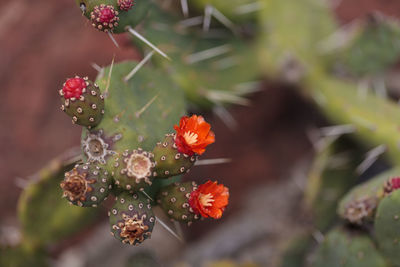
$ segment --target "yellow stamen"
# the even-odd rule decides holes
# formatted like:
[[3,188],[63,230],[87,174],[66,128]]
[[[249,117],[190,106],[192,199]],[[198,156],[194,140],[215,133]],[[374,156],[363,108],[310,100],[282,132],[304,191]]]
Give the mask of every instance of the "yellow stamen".
[[200,202],[202,206],[207,207],[212,206],[212,202],[216,201],[213,199],[213,195],[210,193],[209,193],[205,195],[204,194],[200,194],[199,198],[199,202]]
[[191,145],[197,142],[198,136],[198,135],[189,131],[187,132],[185,132],[183,136],[185,140],[188,145]]

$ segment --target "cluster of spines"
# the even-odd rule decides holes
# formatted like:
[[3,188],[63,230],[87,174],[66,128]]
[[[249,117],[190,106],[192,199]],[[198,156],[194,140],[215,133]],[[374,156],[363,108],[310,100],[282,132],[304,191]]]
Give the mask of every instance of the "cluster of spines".
[[139,194],[123,192],[115,199],[115,203],[109,213],[110,220],[111,234],[123,243],[133,245],[137,245],[141,243],[145,240],[151,237],[152,230],[154,226],[155,219],[149,199]]
[[61,109],[72,118],[72,123],[77,124],[90,128],[99,124],[105,112],[104,109],[104,97],[101,93],[98,85],[93,83],[86,77],[82,78],[76,75],[74,78],[69,79],[63,84],[63,88],[58,91],[62,99]]
[[63,197],[66,197],[68,201],[72,204],[85,207],[95,207],[107,197],[112,186],[110,177],[108,172],[100,167],[99,166],[86,163],[87,164],[77,165],[70,171],[65,173],[64,181],[62,181],[60,185],[63,191]]
[[166,134],[165,138],[162,142],[158,142],[155,147],[153,151],[155,159],[157,163],[155,170],[154,175],[159,178],[169,178],[169,177],[182,174],[187,173],[196,161],[198,156],[194,155],[190,156],[186,154],[179,152],[175,143],[176,134]]

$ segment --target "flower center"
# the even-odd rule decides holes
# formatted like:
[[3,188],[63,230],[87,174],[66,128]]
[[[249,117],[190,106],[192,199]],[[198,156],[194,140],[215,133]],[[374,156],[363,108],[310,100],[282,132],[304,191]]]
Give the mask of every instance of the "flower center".
[[214,200],[214,196],[210,193],[206,194],[200,194],[199,198],[199,202],[200,202],[202,206],[207,207],[212,206],[212,202],[216,201]]
[[188,145],[191,145],[197,142],[198,138],[198,134],[196,134],[192,132],[188,131],[189,132],[185,132],[183,136],[185,140]]

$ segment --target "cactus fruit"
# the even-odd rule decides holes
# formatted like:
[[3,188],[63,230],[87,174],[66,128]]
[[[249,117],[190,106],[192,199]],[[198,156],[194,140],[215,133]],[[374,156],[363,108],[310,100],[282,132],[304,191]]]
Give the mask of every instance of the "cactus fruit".
[[376,238],[379,248],[384,256],[388,258],[391,263],[395,266],[400,266],[400,260],[399,256],[400,250],[400,191],[396,190],[382,200],[379,205],[376,214],[374,227],[375,231]]
[[202,116],[193,115],[190,118],[185,116],[181,118],[179,125],[175,125],[176,134],[167,134],[164,140],[158,143],[153,151],[157,165],[155,171],[155,173],[158,177],[165,178],[185,173],[189,170],[196,160],[197,156],[195,155],[200,155],[204,153],[207,146],[215,142],[215,135],[211,130],[211,126],[206,122]]
[[389,195],[394,191],[399,189],[400,187],[400,177],[396,177],[388,180],[384,183],[383,193],[385,196]]
[[87,77],[81,78],[79,76],[75,76],[75,78],[67,79],[59,93],[62,99],[63,104],[61,105],[61,109],[72,118],[72,122],[90,128],[96,126],[102,119],[104,112],[104,97],[101,93],[97,85],[90,81]]
[[326,236],[323,242],[316,251],[314,261],[311,265],[311,267],[335,267],[339,266],[348,267],[388,267],[383,257],[377,250],[371,239],[365,234],[354,232],[350,232],[344,229],[332,229]]
[[62,191],[59,185],[62,180],[64,172],[72,168],[75,164],[66,163],[71,159],[56,158],[38,173],[38,179],[27,186],[20,197],[18,205],[18,214],[21,225],[21,230],[23,238],[22,244],[30,249],[34,249],[53,245],[69,236],[77,233],[97,219],[100,210],[96,209],[87,209],[69,205],[65,200],[61,198]]
[[161,189],[157,201],[166,212],[171,219],[188,223],[190,225],[193,220],[197,220],[201,217],[206,218],[210,217],[216,219],[220,219],[227,205],[229,197],[229,190],[221,184],[219,185],[215,182],[208,181],[204,184],[197,186],[194,182],[181,183],[183,184],[177,183],[173,184]]
[[82,12],[91,22],[93,26],[98,30],[106,32],[117,33],[125,32],[127,26],[134,27],[142,21],[147,14],[151,5],[150,1],[142,0],[135,0],[137,1],[129,0],[75,0]]
[[114,28],[118,27],[119,18],[118,16],[119,14],[112,5],[106,5],[102,4],[98,6],[95,6],[93,10],[90,15],[90,19],[92,23],[92,26],[101,31],[108,32],[108,31],[113,32]]
[[183,174],[189,171],[189,170],[196,161],[196,156],[192,155],[192,156],[179,152],[175,143],[175,134],[167,134],[162,142],[158,142],[155,147],[153,151],[155,159],[157,163],[155,170],[155,176],[159,178],[168,178],[176,175]]
[[128,11],[133,7],[135,3],[134,0],[118,0],[118,6],[121,11]]
[[124,192],[117,197],[114,205],[111,209],[109,213],[110,218],[111,234],[123,243],[133,245],[137,245],[141,243],[145,240],[151,237],[151,233],[154,226],[155,220],[150,202],[151,201],[141,194],[132,194]]
[[157,198],[158,203],[171,219],[187,223],[189,225],[191,225],[193,221],[197,220],[201,217],[194,212],[193,208],[190,206],[189,201],[192,192],[197,189],[197,184],[194,182],[187,182],[183,183],[175,183],[168,186],[162,189],[159,194]]
[[154,159],[154,155],[141,149],[136,149],[138,150],[128,151],[129,150],[124,151],[121,157],[115,159],[114,168],[115,166],[114,176],[115,184],[122,188],[133,191],[144,190],[144,187],[153,183],[149,180],[153,177],[153,172],[155,165]]
[[368,222],[373,220],[376,210],[380,201],[384,195],[385,188],[390,177],[392,177],[400,172],[399,168],[394,168],[394,169],[386,171],[359,185],[355,187],[343,197],[339,203],[338,208],[338,213],[340,217],[352,223],[358,224],[362,224],[364,222]]
[[81,165],[77,165],[70,171],[65,173],[65,179],[60,185],[63,190],[63,197],[65,197],[73,204],[85,207],[95,207],[105,199],[108,195],[109,191],[112,187],[109,173],[98,166],[88,163]]

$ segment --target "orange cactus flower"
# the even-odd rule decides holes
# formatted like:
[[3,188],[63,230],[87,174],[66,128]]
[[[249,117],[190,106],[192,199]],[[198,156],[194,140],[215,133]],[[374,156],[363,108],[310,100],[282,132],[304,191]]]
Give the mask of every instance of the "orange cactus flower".
[[215,219],[221,218],[226,206],[228,205],[229,199],[229,189],[221,184],[219,186],[217,182],[207,181],[206,183],[201,185],[195,190],[191,194],[189,199],[189,203],[195,212],[206,218],[211,217]]
[[211,130],[211,126],[206,122],[202,116],[193,115],[190,118],[186,116],[182,117],[180,121],[179,126],[175,124],[174,128],[176,131],[175,143],[179,152],[186,154],[190,156],[196,153],[200,155],[204,153],[206,146],[215,142],[215,135]]

